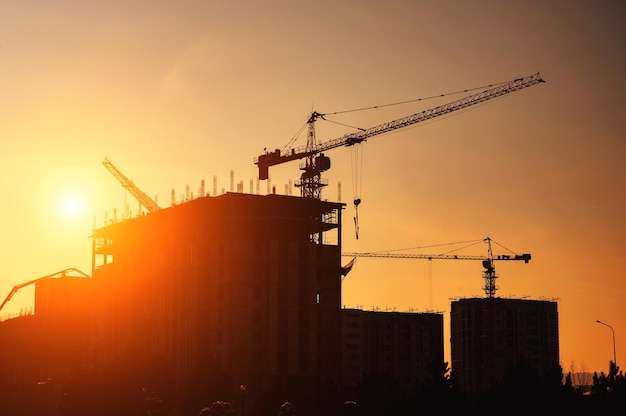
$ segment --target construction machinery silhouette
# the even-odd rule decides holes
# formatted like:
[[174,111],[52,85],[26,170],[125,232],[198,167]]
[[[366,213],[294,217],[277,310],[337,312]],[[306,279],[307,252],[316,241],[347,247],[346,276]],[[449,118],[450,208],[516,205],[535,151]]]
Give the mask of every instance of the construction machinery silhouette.
[[[517,254],[507,249],[511,254],[505,254],[494,256],[491,243],[492,239],[488,237],[481,240],[474,240],[462,243],[472,243],[471,246],[477,242],[484,241],[487,245],[487,256],[463,255],[453,253],[433,254],[420,254],[381,252],[347,252],[342,254],[342,256],[357,258],[362,257],[382,258],[421,259],[433,260],[437,259],[454,260],[480,260],[485,270],[483,274],[485,284],[483,289],[488,298],[494,298],[497,290],[496,280],[498,277],[495,271],[495,261],[523,261],[527,263],[531,260],[531,255],[527,253],[523,254]],[[458,243],[449,243],[445,245],[454,244],[460,244]],[[496,244],[504,248],[505,247],[497,243]],[[455,251],[461,250],[457,248]]]
[[139,203],[147,209],[149,213],[155,212],[161,209],[157,203],[151,198],[137,187],[131,180],[124,175],[105,157],[103,164],[118,180],[125,189],[126,189],[137,199]]
[[[327,185],[327,181],[322,180],[321,173],[330,169],[330,159],[323,152],[339,147],[356,145],[371,137],[386,133],[461,110],[511,93],[544,82],[539,73],[502,83],[478,93],[402,118],[344,135],[338,138],[321,143],[317,142],[315,134],[315,122],[319,119],[324,119],[325,115],[313,111],[308,120],[308,133],[306,146],[296,148],[278,149],[270,152],[266,151],[253,161],[258,167],[259,180],[269,179],[269,167],[294,160],[305,159],[305,163],[299,167],[303,171],[300,179],[295,185],[301,188],[301,195],[308,198],[321,199],[321,189]],[[361,200],[355,199],[355,206],[359,204]]]
[[0,306],[0,312],[5,305],[14,295],[18,290],[22,288],[35,283],[43,279],[53,278],[68,277],[68,273],[74,272],[80,275],[77,277],[88,278],[91,277],[83,272],[75,268],[68,268],[58,272],[34,279],[18,285],[14,286],[13,288]]

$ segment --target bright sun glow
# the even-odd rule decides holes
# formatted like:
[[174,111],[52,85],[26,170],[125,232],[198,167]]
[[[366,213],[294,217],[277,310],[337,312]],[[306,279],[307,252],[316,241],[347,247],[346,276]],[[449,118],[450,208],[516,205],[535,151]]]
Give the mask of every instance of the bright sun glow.
[[72,196],[65,198],[62,202],[61,211],[64,216],[68,218],[74,218],[81,215],[83,207],[81,200],[77,197]]

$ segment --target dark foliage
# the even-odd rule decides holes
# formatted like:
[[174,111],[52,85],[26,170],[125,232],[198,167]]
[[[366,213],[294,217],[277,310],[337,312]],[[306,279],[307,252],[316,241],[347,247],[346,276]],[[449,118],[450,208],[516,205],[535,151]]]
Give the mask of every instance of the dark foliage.
[[[541,376],[526,362],[520,361],[517,365],[509,369],[501,382],[490,390],[479,394],[468,395],[459,391],[446,363],[428,370],[429,377],[411,386],[403,386],[393,374],[374,372],[367,373],[359,385],[343,389],[328,380],[322,380],[312,386],[293,385],[287,396],[271,390],[257,395],[253,402],[246,402],[245,416],[410,416],[429,413],[439,413],[463,416],[516,415],[547,415],[566,414],[570,416],[605,415],[621,414],[626,407],[626,377],[616,370],[594,375],[592,389],[586,392],[573,387],[569,373],[564,378],[560,367],[544,370]],[[237,399],[241,393],[229,391],[232,379],[228,374],[210,372],[211,362],[202,363],[189,381],[189,388],[179,397],[169,376],[168,368],[159,357],[128,354],[98,372],[86,372],[79,374],[66,386],[43,385],[36,393],[50,398],[56,396],[62,405],[45,414],[106,416],[195,416],[202,414],[217,416],[236,416],[243,411]],[[23,401],[33,391],[15,392]],[[293,403],[291,413],[282,405],[287,402]],[[235,397],[233,405],[224,401]]]
[[396,376],[390,373],[370,372],[364,376],[363,382],[356,387],[356,401],[360,407],[362,416],[377,416],[381,415],[392,416],[398,416],[403,414],[406,410],[407,401],[406,392],[401,387]]
[[440,366],[431,369],[427,372],[430,376],[425,382],[416,384],[413,395],[408,404],[411,414],[420,414],[425,408],[429,409],[442,408],[446,414],[461,415],[466,411],[466,404],[464,398],[455,385],[452,378],[448,375],[450,371],[448,367],[448,363],[441,363]]
[[626,409],[626,376],[620,371],[618,375],[619,368],[611,367],[608,375],[594,373],[591,393],[588,397],[589,402],[588,407],[593,409],[599,413],[595,414],[619,414]]

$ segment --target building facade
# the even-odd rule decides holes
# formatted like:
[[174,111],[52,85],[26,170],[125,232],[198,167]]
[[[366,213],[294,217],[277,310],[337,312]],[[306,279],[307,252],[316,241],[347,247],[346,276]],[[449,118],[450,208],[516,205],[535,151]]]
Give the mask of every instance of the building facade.
[[228,384],[234,389],[244,386],[247,395],[261,395],[273,390],[284,392],[294,385],[306,389],[319,379],[341,380],[341,212],[344,204],[274,194],[265,196],[235,193],[229,193],[216,197],[203,197],[140,217],[97,229],[93,235],[94,345],[94,361],[104,363],[130,351],[135,354],[145,353],[161,357],[172,370],[178,388],[183,389],[207,374],[222,378],[215,383]]
[[484,392],[502,382],[507,371],[517,365],[522,364],[528,365],[537,375],[542,376],[559,366],[559,357],[558,316],[557,303],[553,301],[495,298],[468,298],[451,302],[451,350],[452,372],[463,392]]
[[343,337],[343,384],[347,386],[357,386],[367,373],[390,374],[396,377],[401,386],[408,387],[429,383],[436,372],[444,369],[443,315],[438,313],[389,312],[367,311],[355,309],[344,309],[342,315]]

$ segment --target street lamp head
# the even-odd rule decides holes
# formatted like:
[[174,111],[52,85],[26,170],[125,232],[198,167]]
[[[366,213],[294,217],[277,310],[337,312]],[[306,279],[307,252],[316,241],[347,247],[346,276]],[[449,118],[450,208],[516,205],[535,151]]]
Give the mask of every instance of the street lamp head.
[[614,330],[612,326],[602,321],[598,320],[596,320],[596,322],[602,325],[609,327],[612,331]]
[[616,360],[616,356],[615,337],[615,333],[614,328],[610,325],[606,323],[599,320],[596,320],[596,322],[607,327],[611,329],[613,340],[613,349],[614,355],[612,367],[613,368],[615,369],[611,371],[617,371]]

